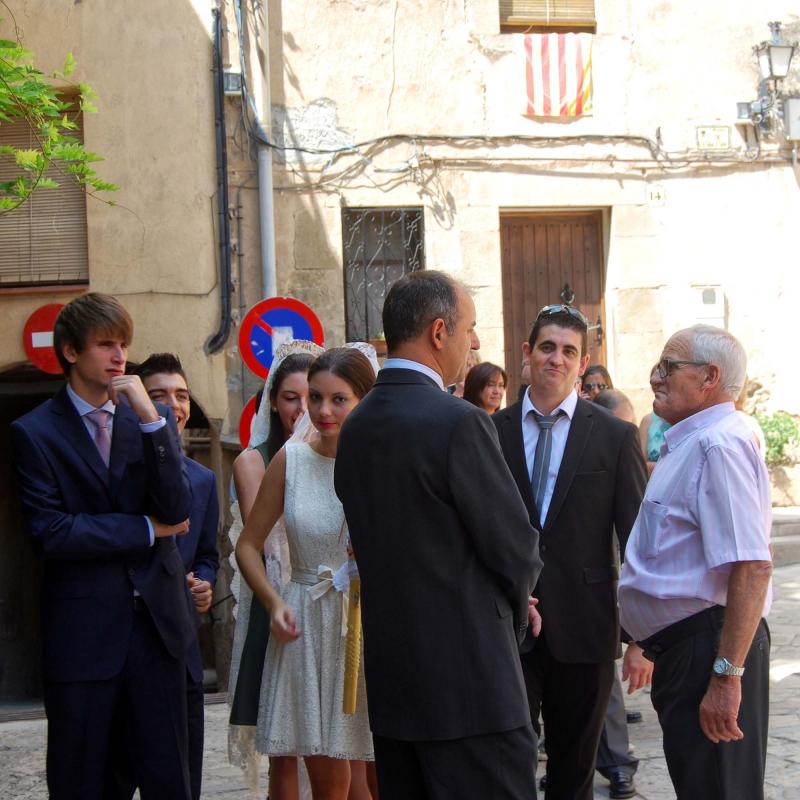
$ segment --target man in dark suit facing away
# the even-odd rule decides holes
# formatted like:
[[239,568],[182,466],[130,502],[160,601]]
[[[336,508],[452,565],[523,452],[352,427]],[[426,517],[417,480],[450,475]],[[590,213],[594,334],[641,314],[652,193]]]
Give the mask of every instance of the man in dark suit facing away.
[[[219,510],[216,480],[213,472],[185,455],[184,463],[192,491],[192,503],[189,532],[176,540],[197,614],[205,613],[211,606],[213,589],[219,564],[217,541]],[[174,414],[179,435],[183,433],[191,411],[191,402],[187,378],[179,358],[171,353],[152,354],[136,369],[151,400],[167,406]],[[187,698],[189,745],[189,768],[193,800],[199,800],[201,793],[204,735],[203,671],[199,643],[196,638],[187,658]]]
[[98,800],[116,796],[112,780],[112,740],[123,739],[144,799],[189,800],[186,719],[185,656],[196,635],[196,617],[174,536],[187,532],[192,499],[173,417],[169,409],[153,406],[138,376],[125,376],[126,353],[134,331],[130,314],[112,297],[91,292],[72,301],[61,310],[54,329],[54,345],[68,382],[53,398],[11,424],[22,509],[35,547],[44,560],[42,612],[45,707],[48,719],[47,772],[49,795],[54,800]]
[[342,501],[361,578],[366,686],[381,800],[445,799],[474,797],[530,800],[536,796],[534,774],[535,747],[517,649],[531,618],[539,624],[529,596],[540,568],[536,534],[500,451],[491,421],[485,412],[443,391],[464,372],[468,350],[478,348],[474,305],[465,288],[444,273],[423,270],[404,276],[392,286],[384,304],[383,321],[389,356],[372,390],[349,416],[339,437],[334,486]]
[[[556,305],[543,307],[522,350],[530,365],[530,388],[519,402],[493,415],[503,453],[529,511],[531,523],[540,527],[539,549],[544,566],[534,593],[543,622],[539,638],[528,637],[520,650],[532,718],[542,713],[547,754],[547,800],[591,800],[597,747],[608,702],[620,640],[616,598],[617,567],[613,537],[616,529],[621,554],[638,511],[646,484],[646,469],[634,425],[619,420],[602,408],[577,397],[575,382],[588,364],[586,318],[572,306]],[[633,689],[649,681],[649,666],[629,647],[623,667]]]

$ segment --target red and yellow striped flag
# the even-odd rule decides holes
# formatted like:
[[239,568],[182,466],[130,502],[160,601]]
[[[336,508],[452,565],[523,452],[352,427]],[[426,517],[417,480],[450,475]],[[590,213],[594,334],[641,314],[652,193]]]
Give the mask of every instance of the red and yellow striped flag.
[[592,114],[592,33],[550,33],[546,34],[527,34],[522,37],[525,61],[527,102],[525,115],[540,117],[574,117]]

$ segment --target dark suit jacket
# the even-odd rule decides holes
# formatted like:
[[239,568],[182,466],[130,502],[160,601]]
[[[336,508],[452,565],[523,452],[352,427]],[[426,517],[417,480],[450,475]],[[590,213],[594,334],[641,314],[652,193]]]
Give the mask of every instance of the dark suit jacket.
[[502,457],[491,422],[485,412],[439,389],[432,380],[413,370],[382,370],[374,387],[347,418],[339,440],[334,485],[344,507],[362,583],[365,669],[371,727],[375,734],[403,740],[451,739],[513,729],[529,723],[529,714],[517,650],[527,625],[527,600],[541,566],[537,554],[537,536]]
[[[196,578],[215,584],[219,561],[217,546],[217,533],[219,517],[219,507],[215,476],[213,472],[192,459],[185,457],[184,464],[192,491],[192,505],[190,517],[190,528],[187,534],[176,538],[178,549],[182,558],[185,573],[193,572]],[[196,639],[187,656],[187,667],[195,683],[202,681],[202,660],[198,643]]]
[[44,559],[42,611],[45,680],[56,681],[87,681],[111,678],[121,670],[127,653],[133,619],[133,589],[137,588],[148,608],[166,649],[176,658],[183,658],[196,633],[196,618],[174,537],[157,539],[150,547],[146,513],[172,525],[189,517],[192,493],[182,467],[182,456],[173,417],[167,408],[158,407],[168,424],[153,434],[141,434],[137,417],[124,401],[115,410],[109,469],[105,466],[89,434],[63,387],[56,395],[11,425],[22,510],[35,547]]
[[[643,497],[646,481],[646,468],[635,426],[617,419],[601,406],[579,399],[571,425],[553,495],[541,533],[539,547],[544,567],[534,594],[541,599],[538,608],[549,647],[556,659],[568,663],[595,663],[616,658],[619,648],[619,629],[616,594],[618,575],[613,537],[615,528],[622,554]],[[521,418],[522,403],[517,403],[493,415],[503,452],[534,524],[537,520],[525,457]],[[523,651],[533,645],[529,640],[523,646]]]

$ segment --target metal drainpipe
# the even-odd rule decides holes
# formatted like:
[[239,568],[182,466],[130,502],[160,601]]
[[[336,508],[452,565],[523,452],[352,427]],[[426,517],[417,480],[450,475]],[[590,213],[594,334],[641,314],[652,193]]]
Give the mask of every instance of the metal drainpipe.
[[213,9],[214,25],[213,58],[216,142],[217,192],[219,222],[220,298],[220,328],[205,341],[204,349],[207,354],[213,354],[222,350],[228,338],[231,327],[231,242],[228,209],[229,204],[227,178],[227,143],[224,110],[224,93],[221,38],[221,17],[219,9]]
[[[262,288],[264,298],[277,296],[274,219],[274,199],[271,148],[263,144],[259,146],[258,155],[260,244]],[[262,96],[264,117],[262,121],[262,129],[271,136],[271,96],[269,80],[269,27],[268,2],[262,2],[262,25],[264,49],[264,70]]]

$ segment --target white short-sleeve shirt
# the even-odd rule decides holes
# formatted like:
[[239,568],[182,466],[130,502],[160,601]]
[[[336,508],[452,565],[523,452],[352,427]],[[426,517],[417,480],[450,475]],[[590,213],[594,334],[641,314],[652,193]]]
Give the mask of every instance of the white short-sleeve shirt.
[[[628,541],[619,586],[620,619],[623,627],[638,642],[678,621],[713,605],[726,605],[728,577],[733,563],[741,561],[771,561],[769,546],[771,523],[770,485],[766,466],[752,430],[743,422],[732,403],[721,403],[696,413],[667,430],[662,453],[651,476],[640,511]],[[763,613],[765,617],[771,605],[772,590],[770,585]]]

